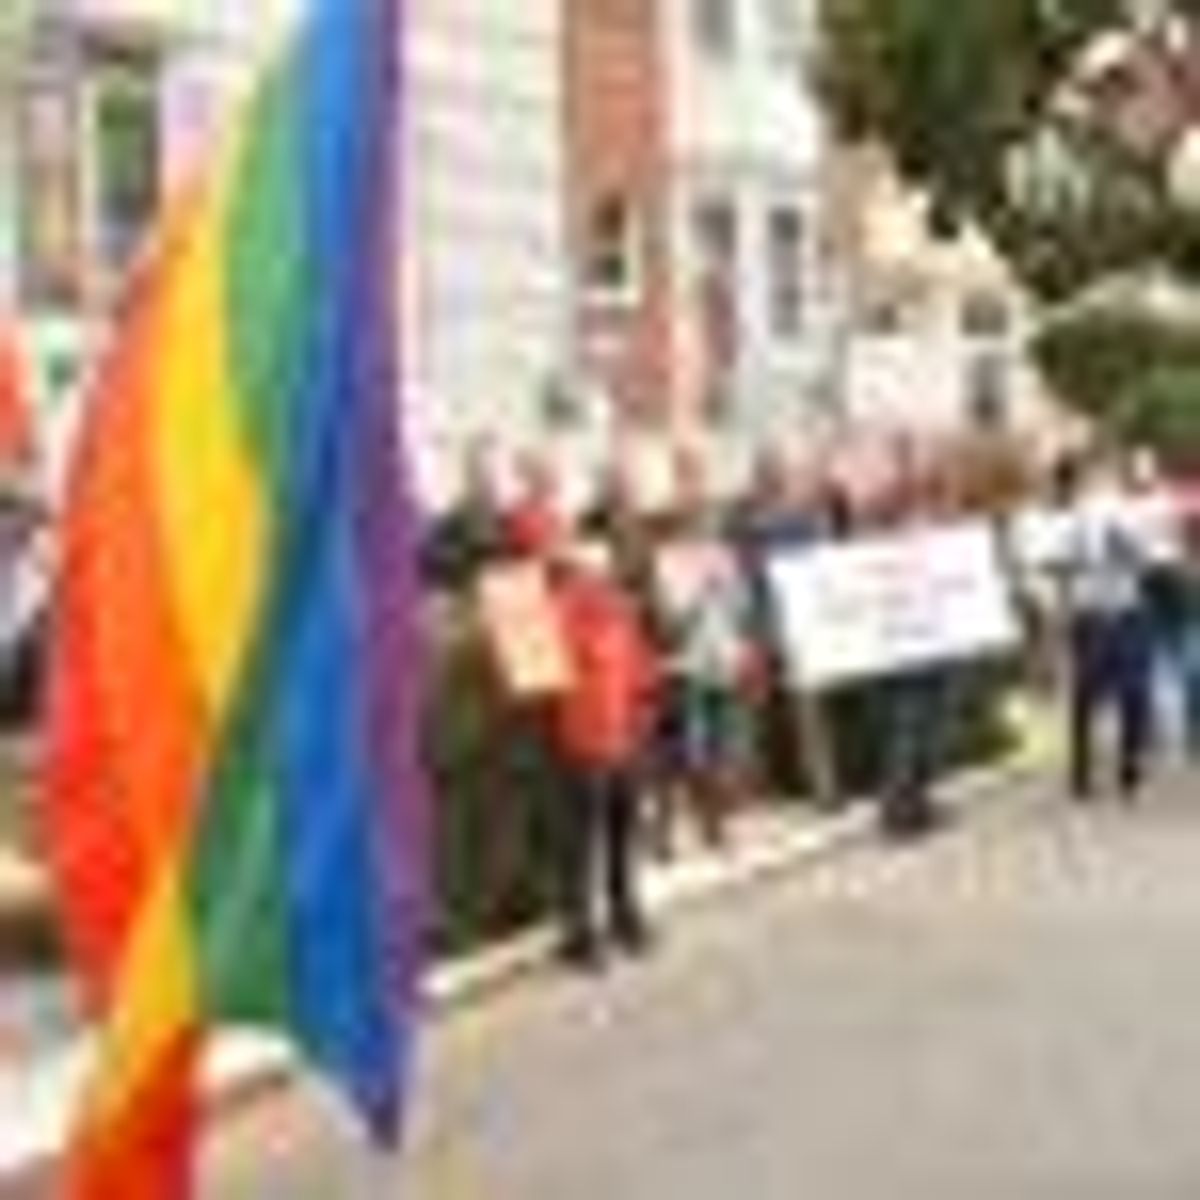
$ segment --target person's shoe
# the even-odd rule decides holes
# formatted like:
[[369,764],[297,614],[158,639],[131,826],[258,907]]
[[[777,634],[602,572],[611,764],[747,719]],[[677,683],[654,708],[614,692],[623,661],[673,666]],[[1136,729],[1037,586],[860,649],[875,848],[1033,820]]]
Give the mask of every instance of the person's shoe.
[[612,935],[614,943],[621,951],[635,958],[647,957],[656,947],[656,938],[652,930],[644,919],[636,919],[628,921],[615,922]]
[[556,951],[556,958],[561,965],[571,970],[587,974],[599,973],[606,966],[604,951],[595,935],[574,935],[561,940]]
[[1137,804],[1141,797],[1145,781],[1143,773],[1139,770],[1125,772],[1121,777],[1119,790],[1121,799],[1125,805],[1130,806]]
[[1096,799],[1095,790],[1090,781],[1073,780],[1069,785],[1069,795],[1072,802],[1081,806],[1091,805]]
[[924,832],[930,835],[940,833],[949,829],[955,824],[955,818],[953,812],[942,804],[930,802],[925,814],[924,823]]
[[932,836],[950,823],[950,816],[946,809],[925,797],[918,803],[913,803],[891,810],[885,807],[881,823],[882,832],[889,841],[899,844],[914,842]]

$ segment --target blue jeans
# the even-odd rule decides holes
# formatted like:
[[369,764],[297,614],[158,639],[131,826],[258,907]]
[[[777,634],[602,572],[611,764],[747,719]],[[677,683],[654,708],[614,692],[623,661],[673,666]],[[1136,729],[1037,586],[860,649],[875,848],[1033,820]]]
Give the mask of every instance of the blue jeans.
[[1130,795],[1142,784],[1155,735],[1153,712],[1153,633],[1144,611],[1137,609],[1119,613],[1080,613],[1074,619],[1071,631],[1072,664],[1070,705],[1071,791],[1079,798],[1088,798],[1094,788],[1096,732],[1099,719],[1111,710],[1118,722],[1117,772],[1120,789]]
[[1194,759],[1200,759],[1200,615],[1192,617],[1180,638],[1177,649],[1177,666],[1183,690],[1185,731],[1189,755]]

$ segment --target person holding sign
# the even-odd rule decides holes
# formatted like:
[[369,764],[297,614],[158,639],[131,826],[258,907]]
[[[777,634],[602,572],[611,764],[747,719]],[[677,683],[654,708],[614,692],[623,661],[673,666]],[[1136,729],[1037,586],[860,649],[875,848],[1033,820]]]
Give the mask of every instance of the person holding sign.
[[589,969],[601,965],[608,940],[632,954],[644,951],[649,945],[649,930],[638,884],[637,852],[642,756],[651,728],[656,676],[652,651],[636,606],[617,581],[611,548],[603,539],[578,539],[555,557],[551,567],[552,594],[568,662],[568,678],[554,701],[553,722],[562,769],[557,845],[561,928],[560,957],[569,964]]
[[827,757],[823,731],[816,737],[812,736],[820,722],[810,719],[815,712],[804,696],[797,696],[788,675],[785,652],[780,639],[780,614],[770,581],[770,562],[779,555],[803,550],[821,541],[823,532],[809,464],[798,463],[790,445],[766,446],[756,461],[749,491],[733,514],[731,535],[749,591],[752,627],[756,641],[763,650],[763,684],[756,708],[761,769],[765,784],[774,795],[802,796],[810,785],[823,801],[834,787],[823,779],[833,773],[822,766]]
[[[657,658],[667,655],[656,573],[658,550],[672,522],[670,479],[661,473],[671,463],[644,453],[625,454],[629,447],[617,447],[601,474],[596,502],[583,523],[587,532],[604,541],[611,553],[615,578],[635,608]],[[657,689],[651,728],[641,762],[646,788],[644,827],[654,855],[665,862],[672,857],[678,778],[673,732],[673,695],[670,686]]]
[[[884,771],[879,810],[881,830],[889,837],[903,839],[924,836],[941,824],[942,810],[934,800],[933,789],[942,755],[946,721],[945,702],[946,662],[932,657],[928,662],[914,661],[895,670],[882,680],[882,732],[884,747]],[[931,519],[932,497],[925,473],[929,466],[920,461],[915,445],[903,438],[894,446],[895,470],[891,494],[880,515],[896,534],[921,529]]]

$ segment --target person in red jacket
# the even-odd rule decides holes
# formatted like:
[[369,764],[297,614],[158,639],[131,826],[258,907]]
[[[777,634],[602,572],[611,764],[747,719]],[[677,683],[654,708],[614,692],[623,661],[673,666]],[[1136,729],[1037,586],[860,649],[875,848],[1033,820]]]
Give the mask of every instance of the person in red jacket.
[[[642,759],[651,727],[656,673],[651,645],[636,606],[618,583],[609,546],[600,540],[576,542],[555,560],[552,571],[552,589],[570,664],[570,682],[558,697],[552,720],[562,764],[563,793],[560,798],[558,850],[562,928],[561,956],[571,964],[588,967],[600,964],[608,937],[625,951],[637,953],[648,948],[649,932],[638,888],[637,852]],[[607,907],[602,920],[597,910],[602,899]]]

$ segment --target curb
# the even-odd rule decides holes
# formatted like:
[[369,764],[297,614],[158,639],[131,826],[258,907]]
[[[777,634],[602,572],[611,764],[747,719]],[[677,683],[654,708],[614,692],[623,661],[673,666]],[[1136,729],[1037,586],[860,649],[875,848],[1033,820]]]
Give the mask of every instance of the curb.
[[[771,881],[804,864],[815,863],[873,840],[876,829],[874,806],[870,801],[857,801],[841,813],[798,825],[792,812],[773,813],[758,826],[755,837],[728,854],[703,853],[648,881],[648,899],[654,911],[680,912]],[[543,926],[433,971],[425,988],[426,1004],[434,1019],[442,1019],[485,1002],[552,967],[553,934],[549,926]],[[209,1114],[218,1120],[289,1086],[300,1067],[282,1039],[253,1034],[231,1034],[217,1041],[206,1083]],[[33,1197],[65,1144],[69,1117],[69,1097],[85,1075],[94,1047],[84,1042],[71,1047],[54,1066],[61,1095],[57,1113],[44,1111],[24,1133],[24,1145],[0,1149],[0,1197]],[[954,779],[946,788],[946,802],[954,809],[966,807],[985,793],[1021,779],[1026,772],[1011,762],[969,772]]]
[[[647,882],[647,895],[650,906],[658,912],[676,912],[753,885],[796,865],[829,856],[871,836],[875,827],[870,805],[858,802],[843,813],[824,817],[810,825],[795,826],[794,821],[780,820],[779,827],[759,844],[736,850],[730,855],[704,854]],[[435,1014],[444,1015],[483,1001],[551,965],[553,937],[550,927],[540,926],[505,942],[434,971],[427,986],[427,999]]]
[[[801,865],[813,863],[874,839],[877,829],[874,800],[860,798],[840,812],[819,817],[808,824],[799,824],[782,809],[777,819],[778,828],[759,845],[735,850],[733,854],[709,853],[697,857],[675,872],[668,868],[664,874],[647,882],[648,901],[656,911],[680,911],[765,883]],[[435,1014],[446,1014],[483,1001],[551,965],[553,938],[549,927],[539,927],[432,972],[425,994]],[[944,785],[941,799],[950,810],[963,810],[999,789],[1006,790],[1043,775],[1042,765],[1018,755],[992,765],[962,771]]]

